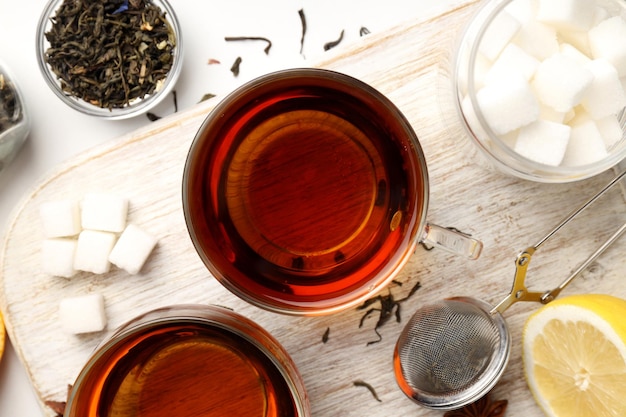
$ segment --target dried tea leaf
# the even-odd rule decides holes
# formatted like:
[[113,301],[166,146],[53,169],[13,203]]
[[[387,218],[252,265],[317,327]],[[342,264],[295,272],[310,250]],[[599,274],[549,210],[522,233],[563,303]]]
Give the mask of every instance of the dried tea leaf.
[[331,328],[327,327],[322,337],[322,343],[326,344],[327,343],[329,339],[330,329]]
[[265,54],[269,54],[270,48],[272,47],[272,43],[269,39],[265,37],[251,36],[252,37],[246,36],[239,36],[235,37],[224,37],[225,41],[230,41],[228,42],[237,41],[262,41],[267,43],[267,45],[264,49]]
[[302,30],[301,38],[300,43],[300,53],[302,56],[303,52],[304,42],[307,29],[307,26],[306,17],[303,9],[300,9],[298,12],[300,18]]
[[413,296],[421,287],[421,283],[417,282],[405,297],[396,300],[390,289],[387,295],[381,295],[368,299],[364,303],[357,307],[357,310],[363,310],[378,302],[380,307],[373,307],[368,309],[361,318],[359,324],[359,328],[363,326],[364,322],[369,316],[375,312],[380,313],[376,324],[374,330],[379,339],[367,342],[368,346],[372,344],[378,343],[382,340],[382,336],[378,331],[378,329],[387,323],[392,316],[395,316],[397,323],[401,322],[401,309],[400,304]]
[[329,42],[324,45],[324,50],[327,51],[335,47],[340,44],[343,39],[345,30],[342,30],[338,39],[334,41]]
[[214,97],[216,97],[216,95],[211,93],[206,93],[208,94],[204,94],[200,100],[199,103],[210,99]]
[[242,62],[242,58],[241,57],[237,57],[230,69],[230,70],[236,78],[239,75],[240,71],[240,66]]
[[369,384],[361,380],[357,380],[353,382],[353,385],[357,387],[364,387],[368,389],[371,393],[374,398],[379,402],[383,402],[382,401],[378,396],[374,388]]

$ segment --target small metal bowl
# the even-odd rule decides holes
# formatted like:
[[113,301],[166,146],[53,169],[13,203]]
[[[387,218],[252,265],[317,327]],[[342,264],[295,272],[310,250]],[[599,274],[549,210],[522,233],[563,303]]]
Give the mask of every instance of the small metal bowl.
[[[170,34],[169,41],[172,45],[172,63],[164,78],[155,83],[155,89],[147,94],[143,93],[137,97],[131,98],[126,103],[102,104],[107,99],[103,97],[83,98],[68,86],[67,80],[73,79],[81,69],[75,67],[61,75],[54,72],[49,62],[50,51],[51,45],[47,37],[55,22],[55,17],[58,11],[66,0],[50,0],[45,7],[38,23],[36,43],[38,63],[45,80],[55,94],[68,106],[85,114],[113,120],[130,118],[147,112],[159,103],[172,91],[181,71],[183,46],[182,35],[179,22],[173,9],[167,0],[149,0],[150,3],[158,7],[165,15],[165,23]],[[114,76],[101,74],[96,79],[98,83],[110,81]],[[87,78],[91,78],[94,66],[83,66],[84,70],[89,72],[82,74]],[[113,13],[130,13],[124,6]],[[99,23],[93,19],[92,25],[95,31]],[[111,16],[110,12],[102,14],[104,19]],[[124,1],[123,5],[128,6],[128,1]],[[150,28],[145,33],[150,34]]]

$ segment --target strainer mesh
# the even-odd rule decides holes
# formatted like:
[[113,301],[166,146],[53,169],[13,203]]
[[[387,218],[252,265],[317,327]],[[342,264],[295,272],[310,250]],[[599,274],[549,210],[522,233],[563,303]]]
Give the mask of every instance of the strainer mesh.
[[453,395],[475,384],[492,359],[500,344],[500,336],[498,328],[488,313],[472,303],[454,300],[443,300],[419,309],[409,321],[398,342],[398,352],[404,378],[412,389],[433,394],[446,394]]

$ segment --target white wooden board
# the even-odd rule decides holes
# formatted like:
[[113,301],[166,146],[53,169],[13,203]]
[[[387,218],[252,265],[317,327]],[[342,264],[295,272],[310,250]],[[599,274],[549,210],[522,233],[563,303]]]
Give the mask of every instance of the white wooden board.
[[[413,404],[396,386],[391,361],[396,338],[413,311],[425,302],[457,295],[476,296],[494,304],[509,292],[517,253],[540,239],[574,207],[593,194],[613,176],[612,171],[576,184],[548,185],[514,179],[485,168],[470,147],[452,109],[450,76],[453,51],[460,31],[479,3],[471,0],[436,17],[412,22],[363,38],[360,42],[331,51],[319,66],[345,72],[375,86],[399,106],[416,130],[427,159],[431,182],[429,222],[457,228],[482,240],[486,246],[480,260],[468,261],[446,252],[419,247],[399,278],[404,285],[388,289],[399,299],[419,280],[423,287],[401,306],[402,324],[391,321],[381,328],[382,342],[367,346],[367,342],[376,339],[374,314],[359,328],[362,311],[352,310],[326,317],[290,317],[262,311],[236,298],[217,283],[204,268],[187,235],[181,204],[181,178],[187,150],[200,125],[217,98],[91,150],[57,168],[26,197],[8,228],[0,258],[0,304],[9,334],[26,369],[47,416],[55,414],[43,405],[46,400],[63,401],[68,383],[72,383],[96,344],[116,327],[151,308],[178,303],[210,303],[228,306],[259,323],[273,334],[293,356],[308,389],[313,416],[440,416],[441,412],[428,411]],[[79,198],[88,191],[118,192],[131,200],[129,219],[159,237],[158,246],[139,276],[131,276],[117,269],[101,277],[82,273],[71,281],[42,274],[40,258],[41,233],[38,209],[43,202],[64,198]],[[626,211],[623,195],[617,190],[599,202],[589,214],[561,232],[535,255],[527,283],[533,289],[542,290],[556,285],[609,234],[625,221]],[[505,314],[514,340],[511,361],[492,397],[509,400],[508,416],[541,416],[524,382],[520,357],[521,326],[535,304],[516,304]],[[104,293],[109,324],[105,332],[83,336],[66,335],[56,319],[59,299],[94,291]],[[624,254],[626,243],[622,240],[612,247],[587,273],[567,289],[567,293],[600,292],[626,297]],[[365,388],[353,386],[354,380],[362,380],[374,387],[382,401],[378,403]],[[329,342],[322,344],[322,336],[329,327]]]

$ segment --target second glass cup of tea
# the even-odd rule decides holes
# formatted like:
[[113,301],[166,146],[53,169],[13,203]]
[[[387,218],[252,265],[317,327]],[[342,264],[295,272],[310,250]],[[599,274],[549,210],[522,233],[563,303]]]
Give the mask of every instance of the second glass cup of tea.
[[321,69],[291,69],[268,74],[247,83],[222,100],[204,122],[191,145],[183,175],[183,205],[185,218],[192,241],[203,262],[219,282],[243,300],[270,311],[299,315],[329,314],[355,305],[372,296],[390,282],[407,262],[419,242],[444,248],[474,258],[478,257],[483,245],[477,240],[426,221],[429,192],[428,172],[424,155],[414,130],[396,106],[382,94],[370,86],[348,75]]
[[72,387],[65,410],[65,417],[135,417],[222,416],[307,417],[311,415],[308,397],[303,381],[291,357],[275,338],[255,322],[226,308],[207,305],[173,305],[152,310],[127,322],[101,342],[80,372]]

